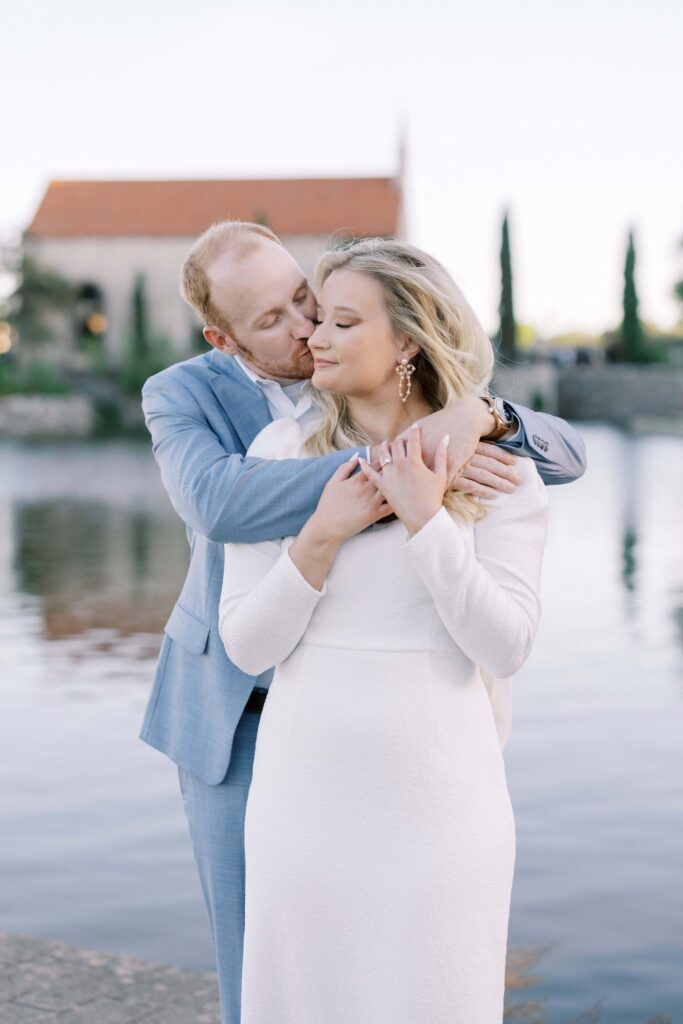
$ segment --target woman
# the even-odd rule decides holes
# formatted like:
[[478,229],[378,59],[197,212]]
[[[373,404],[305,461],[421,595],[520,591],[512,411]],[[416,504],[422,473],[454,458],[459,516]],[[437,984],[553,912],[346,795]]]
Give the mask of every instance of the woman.
[[[532,459],[518,458],[519,487],[490,502],[446,490],[446,438],[430,467],[423,462],[418,426],[407,441],[386,444],[381,473],[351,459],[328,481],[315,512],[297,537],[249,545],[227,545],[219,628],[230,659],[250,674],[277,665],[260,723],[245,822],[246,906],[241,1024],[499,1024],[502,1018],[508,918],[515,852],[515,831],[498,731],[484,677],[514,674],[527,657],[539,622],[539,580],[546,529],[547,497]],[[247,454],[270,458],[301,457],[393,437],[456,395],[485,392],[494,365],[491,344],[456,284],[437,262],[412,246],[371,238],[323,255],[317,272],[318,326],[309,343],[316,363],[312,383],[321,416],[305,430],[293,419],[276,420],[258,435]]]

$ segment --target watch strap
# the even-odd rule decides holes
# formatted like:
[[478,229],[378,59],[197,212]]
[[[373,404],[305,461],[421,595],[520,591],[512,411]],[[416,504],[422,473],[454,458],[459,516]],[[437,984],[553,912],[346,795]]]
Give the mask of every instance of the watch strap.
[[510,428],[510,424],[505,421],[500,415],[496,406],[494,400],[490,395],[480,396],[487,404],[492,415],[493,415],[496,425],[491,433],[481,438],[482,441],[494,442],[500,439]]

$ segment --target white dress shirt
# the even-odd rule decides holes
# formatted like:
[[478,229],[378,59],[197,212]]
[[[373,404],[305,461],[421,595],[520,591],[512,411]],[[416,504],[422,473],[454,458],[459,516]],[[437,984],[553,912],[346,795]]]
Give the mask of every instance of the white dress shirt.
[[[233,357],[249,379],[260,386],[266,398],[273,420],[284,418],[293,418],[312,430],[313,424],[320,416],[320,409],[313,401],[310,391],[309,380],[296,381],[289,385],[282,385],[277,381],[262,377],[236,353]],[[367,462],[371,462],[371,445],[366,445],[364,454]]]
[[313,403],[308,380],[299,380],[287,385],[282,385],[277,381],[262,377],[237,354],[233,357],[248,377],[261,388],[266,398],[272,416],[274,420],[287,417],[299,420],[305,425],[312,424],[313,420],[319,417],[320,413],[318,406]]

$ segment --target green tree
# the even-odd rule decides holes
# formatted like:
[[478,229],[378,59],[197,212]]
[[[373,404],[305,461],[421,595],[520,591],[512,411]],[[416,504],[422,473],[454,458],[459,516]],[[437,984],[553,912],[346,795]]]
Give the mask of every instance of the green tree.
[[517,328],[514,311],[512,272],[509,233],[508,215],[505,211],[502,227],[502,237],[500,255],[501,281],[501,294],[499,307],[500,325],[499,357],[503,363],[510,363],[515,361],[517,354]]
[[643,328],[638,311],[639,306],[635,278],[636,257],[633,231],[629,230],[624,272],[623,309],[623,315],[620,332],[620,358],[622,362],[633,363],[640,363],[648,361],[648,356]]
[[134,283],[132,297],[130,349],[131,362],[135,366],[146,364],[149,358],[150,346],[150,332],[148,307],[144,275],[138,273]]
[[127,356],[122,382],[124,389],[129,392],[137,394],[148,377],[170,365],[172,361],[172,355],[168,341],[165,337],[154,332],[151,323],[144,275],[138,274],[135,279],[131,299],[131,314]]
[[72,310],[75,302],[75,285],[60,274],[44,266],[18,247],[5,252],[3,258],[4,269],[14,281],[15,285],[6,302],[5,318],[17,332],[22,342],[28,344],[50,341],[55,334],[49,321],[53,313]]
[[[675,283],[674,288],[674,294],[679,301],[683,304],[683,278]],[[683,251],[683,237],[679,243],[679,248]]]

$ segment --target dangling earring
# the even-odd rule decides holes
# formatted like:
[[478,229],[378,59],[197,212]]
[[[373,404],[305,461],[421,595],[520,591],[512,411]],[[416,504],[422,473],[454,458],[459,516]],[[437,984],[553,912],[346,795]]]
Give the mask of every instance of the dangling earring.
[[[406,357],[403,357],[400,364],[396,368],[396,372],[399,376],[399,395],[403,403],[408,399],[411,389],[411,377],[415,370],[415,366],[411,363],[409,363]],[[407,382],[407,392],[403,395],[403,388],[404,382]]]

